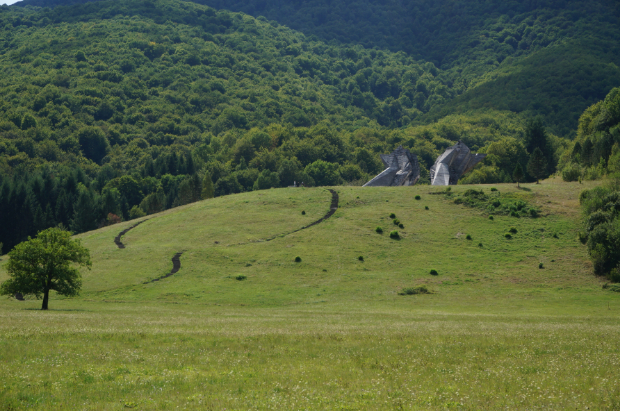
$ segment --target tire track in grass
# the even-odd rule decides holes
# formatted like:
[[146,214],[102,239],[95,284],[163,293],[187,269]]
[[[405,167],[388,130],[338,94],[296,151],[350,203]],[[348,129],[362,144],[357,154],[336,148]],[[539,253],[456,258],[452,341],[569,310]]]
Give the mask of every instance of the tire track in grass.
[[123,236],[132,229],[141,224],[144,222],[148,221],[148,219],[141,221],[120,232],[114,239],[114,243],[118,246],[119,249],[123,249],[127,247],[121,242],[121,237]]

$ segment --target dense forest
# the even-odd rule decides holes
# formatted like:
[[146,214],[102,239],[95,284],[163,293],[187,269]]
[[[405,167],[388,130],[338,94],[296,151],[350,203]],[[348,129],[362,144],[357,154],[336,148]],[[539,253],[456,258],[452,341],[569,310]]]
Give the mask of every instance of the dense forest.
[[[407,49],[398,36],[383,35],[386,44],[329,35],[329,27],[316,20],[315,30],[297,25],[303,32],[287,28],[279,16],[258,17],[177,0],[147,0],[37,3],[29,0],[16,7],[0,6],[0,180],[0,239],[6,251],[40,229],[60,224],[78,233],[210,197],[259,189],[288,186],[299,180],[306,185],[362,184],[383,168],[378,155],[402,145],[419,156],[423,183],[428,182],[428,170],[441,151],[462,139],[473,151],[488,153],[484,163],[460,182],[465,183],[510,182],[517,165],[526,171],[528,182],[565,168],[592,169],[592,165],[566,159],[567,147],[573,151],[571,118],[604,97],[618,79],[614,50],[587,49],[597,58],[582,57],[566,63],[560,56],[581,52],[570,40],[610,42],[616,28],[616,9],[603,3],[593,7],[593,17],[584,18],[576,1],[564,10],[546,5],[512,8],[491,2],[489,12],[460,25],[441,25],[435,15],[437,6],[423,1],[430,18],[418,24],[427,37]],[[523,29],[512,52],[503,56],[501,48],[469,44],[469,51],[458,43],[484,26],[495,43],[509,26]],[[351,27],[366,20],[350,20],[340,26],[348,36],[367,35],[373,26]],[[563,86],[531,101],[526,94],[555,84]],[[555,76],[535,77],[541,60]],[[570,36],[555,29],[570,16]],[[542,168],[527,170],[535,150]],[[523,99],[523,107],[511,107],[510,98]],[[496,92],[499,86],[527,93]],[[537,43],[542,29],[551,38]],[[464,6],[464,16],[480,10]],[[601,30],[585,30],[597,21]],[[444,48],[431,44],[443,38]],[[443,55],[427,54],[434,48]],[[494,64],[481,64],[490,57]]]

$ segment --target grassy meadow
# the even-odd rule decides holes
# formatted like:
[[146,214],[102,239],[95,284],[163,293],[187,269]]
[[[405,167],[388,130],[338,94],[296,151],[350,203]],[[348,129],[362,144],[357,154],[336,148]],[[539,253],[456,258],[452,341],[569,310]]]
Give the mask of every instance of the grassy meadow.
[[[329,219],[305,230],[293,232],[328,213],[332,195],[325,188],[275,189],[216,198],[155,214],[123,236],[124,249],[118,249],[112,239],[135,220],[78,235],[91,252],[94,269],[83,272],[84,283],[80,298],[51,297],[49,313],[39,311],[41,301],[0,299],[0,409],[325,409],[348,410],[381,409],[620,409],[620,294],[602,290],[603,281],[593,276],[585,248],[576,240],[580,225],[578,194],[589,185],[550,180],[538,185],[494,185],[502,196],[518,197],[541,210],[540,218],[490,217],[488,211],[456,204],[437,187],[381,188],[337,187],[340,209]],[[153,283],[172,269],[171,256],[182,251],[180,272]],[[421,295],[398,295],[403,288],[425,286],[433,293]],[[453,186],[451,191],[457,196],[473,186]],[[5,280],[6,255],[0,262],[0,281]],[[395,227],[389,213],[394,213],[405,228]],[[390,239],[391,230],[399,230],[400,240]],[[504,236],[512,228],[517,229],[510,240]],[[476,186],[489,194],[492,186]]]

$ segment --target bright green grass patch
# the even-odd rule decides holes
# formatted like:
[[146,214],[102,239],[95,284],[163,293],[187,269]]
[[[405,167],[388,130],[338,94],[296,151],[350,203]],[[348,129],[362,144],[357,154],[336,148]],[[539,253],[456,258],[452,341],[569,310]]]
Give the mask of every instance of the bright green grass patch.
[[[156,214],[123,237],[127,249],[119,250],[112,241],[115,235],[134,221],[79,235],[92,254],[93,270],[84,272],[83,296],[68,300],[53,295],[48,313],[38,311],[39,301],[0,300],[0,409],[177,409],[448,409],[586,409],[611,409],[618,406],[620,353],[618,349],[620,301],[617,293],[604,291],[599,280],[592,275],[585,248],[576,240],[579,229],[578,193],[586,185],[545,182],[525,193],[511,185],[497,185],[501,193],[514,193],[542,212],[540,218],[514,218],[499,214],[490,221],[485,210],[460,206],[430,193],[434,187],[382,188],[336,187],[340,197],[339,210],[328,220],[304,230],[293,232],[328,213],[332,195],[325,189],[276,189],[217,198]],[[391,212],[406,224],[398,242],[376,232],[376,227],[392,227]],[[182,251],[180,271],[161,281],[144,283],[171,271],[173,254]],[[401,290],[426,286],[434,294],[399,296]],[[457,197],[472,187],[456,186],[451,190]],[[0,264],[0,281],[6,278],[4,257]],[[415,195],[424,196],[425,204],[415,201]],[[514,227],[511,241],[503,238]]]

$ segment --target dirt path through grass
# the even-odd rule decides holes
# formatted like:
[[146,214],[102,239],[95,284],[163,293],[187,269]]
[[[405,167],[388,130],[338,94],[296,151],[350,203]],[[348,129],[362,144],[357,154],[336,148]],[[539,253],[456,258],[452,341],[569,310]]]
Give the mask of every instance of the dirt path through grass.
[[184,252],[180,252],[175,254],[172,258],[173,267],[171,271],[167,274],[161,277],[152,280],[149,282],[155,282],[166,278],[169,277],[178,272],[181,267],[180,257],[183,253]]
[[143,220],[124,230],[119,233],[114,239],[115,244],[117,245],[119,249],[124,249],[125,245],[120,241],[122,236],[124,236],[126,233],[140,224],[149,220]]
[[274,238],[283,237],[292,234],[311,227],[316,225],[328,219],[337,211],[339,203],[339,196],[337,192],[332,189],[328,189],[332,195],[332,199],[330,207],[330,211],[324,216],[318,220],[308,225],[288,233],[281,235],[274,236],[267,239],[264,241],[270,241],[276,239]]

